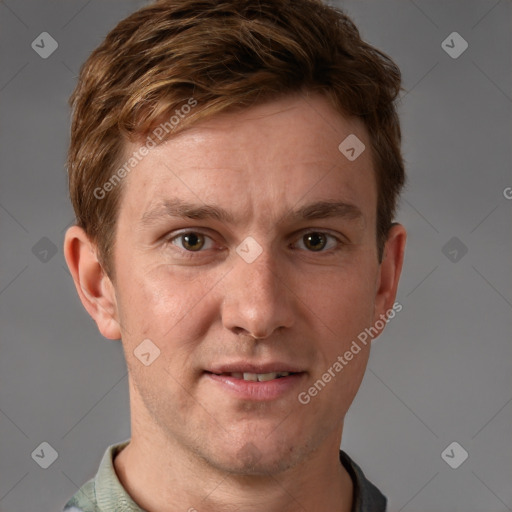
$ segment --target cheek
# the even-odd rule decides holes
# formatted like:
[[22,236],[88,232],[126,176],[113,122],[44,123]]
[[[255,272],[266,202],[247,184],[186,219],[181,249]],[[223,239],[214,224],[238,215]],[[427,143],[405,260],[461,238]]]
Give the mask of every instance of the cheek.
[[213,277],[208,275],[186,272],[183,268],[174,269],[170,266],[159,265],[155,267],[137,271],[135,265],[130,275],[125,275],[119,284],[121,300],[120,313],[124,333],[130,344],[136,344],[146,338],[151,338],[163,351],[167,348],[171,339],[175,347],[184,334],[188,342],[200,338],[207,328],[212,313],[207,300]]
[[330,352],[340,350],[358,336],[358,334],[371,324],[374,313],[376,271],[369,265],[357,267],[352,265],[324,275],[317,275],[310,285],[308,294],[304,294],[312,312],[320,321],[328,333],[328,346]]
[[[316,344],[318,360],[307,386],[303,390],[302,398],[308,401],[312,417],[321,418],[323,423],[334,428],[342,421],[357,393],[364,375],[370,353],[370,342],[362,343],[358,337],[371,323],[373,316],[373,289],[372,280],[352,272],[340,272],[331,275],[324,283],[323,293],[318,286],[315,293],[310,294],[308,301],[310,308],[309,319],[311,331],[317,336]],[[333,407],[337,414],[332,413]]]

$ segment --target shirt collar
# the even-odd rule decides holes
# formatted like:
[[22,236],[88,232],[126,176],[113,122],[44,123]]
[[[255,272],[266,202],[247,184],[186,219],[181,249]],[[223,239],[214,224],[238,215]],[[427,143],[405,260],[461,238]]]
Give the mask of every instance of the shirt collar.
[[107,512],[144,512],[131,498],[120,482],[116,473],[113,462],[115,457],[131,440],[127,440],[119,444],[109,446],[104,455],[97,473],[95,477],[95,488],[96,498],[99,510]]

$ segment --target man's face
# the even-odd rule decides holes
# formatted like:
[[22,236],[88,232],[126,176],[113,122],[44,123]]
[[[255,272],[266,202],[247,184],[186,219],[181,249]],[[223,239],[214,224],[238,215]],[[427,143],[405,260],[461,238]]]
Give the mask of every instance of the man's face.
[[[237,472],[266,472],[290,468],[331,438],[341,434],[343,419],[361,383],[370,350],[367,345],[306,405],[297,396],[311,387],[386,309],[377,299],[380,275],[375,236],[377,193],[368,135],[361,121],[340,117],[321,96],[307,98],[292,97],[208,120],[151,150],[125,180],[118,220],[114,255],[116,311],[129,370],[132,416],[141,429],[196,454],[214,466]],[[337,147],[351,133],[365,143],[366,149],[355,161],[349,161]],[[146,367],[133,352],[147,338],[160,350],[160,355]],[[289,376],[258,382],[241,380],[243,373],[294,372]],[[127,148],[128,155],[140,146],[135,143]],[[325,209],[325,203],[338,203],[335,207]]]

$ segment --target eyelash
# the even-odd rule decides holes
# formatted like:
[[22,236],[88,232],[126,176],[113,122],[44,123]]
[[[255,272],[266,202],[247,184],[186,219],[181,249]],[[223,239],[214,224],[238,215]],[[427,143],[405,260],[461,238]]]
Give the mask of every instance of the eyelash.
[[[213,241],[212,237],[199,230],[187,230],[170,236],[165,239],[166,243],[174,246],[186,257],[197,257],[196,255],[206,252],[205,251],[204,247],[197,251],[192,251],[179,247],[172,242],[188,234],[193,234],[200,235],[211,241]],[[320,254],[330,254],[339,251],[347,243],[329,232],[314,230],[302,231],[298,239],[301,242],[305,236],[309,234],[320,234],[326,236],[327,238],[335,241],[337,247],[325,250],[315,251],[305,249],[305,252]],[[328,239],[327,245],[330,243]]]

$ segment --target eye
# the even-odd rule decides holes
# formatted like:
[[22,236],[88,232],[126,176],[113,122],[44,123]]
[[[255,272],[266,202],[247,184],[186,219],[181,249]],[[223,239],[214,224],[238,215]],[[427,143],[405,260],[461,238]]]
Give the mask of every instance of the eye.
[[169,242],[176,245],[180,248],[190,252],[199,252],[203,248],[207,249],[211,248],[213,241],[207,236],[197,232],[185,232],[173,237],[174,238],[169,239]]
[[325,250],[323,249],[334,249],[341,243],[337,238],[332,235],[322,232],[311,232],[304,234],[298,243],[302,243],[306,250],[313,252],[320,252]]

